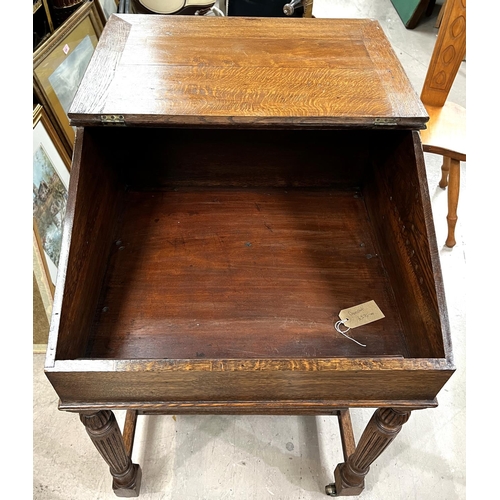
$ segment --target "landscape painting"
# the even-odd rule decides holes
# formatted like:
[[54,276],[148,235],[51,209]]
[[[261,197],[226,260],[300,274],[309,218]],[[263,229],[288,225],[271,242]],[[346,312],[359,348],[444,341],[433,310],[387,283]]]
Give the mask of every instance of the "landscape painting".
[[62,239],[62,232],[67,200],[67,189],[57,172],[42,143],[38,145],[33,154],[33,214],[38,233],[50,271],[52,282],[54,282],[59,262]]
[[57,68],[49,77],[49,81],[53,88],[65,113],[67,113],[90,60],[94,52],[94,48],[90,36],[87,35],[74,49],[69,55]]
[[75,129],[71,124],[67,114],[102,32],[106,19],[99,1],[80,1],[80,7],[65,21],[63,26],[56,30],[47,41],[39,46],[33,53],[33,86],[35,99],[44,109],[62,143],[68,155],[72,155],[75,138]]

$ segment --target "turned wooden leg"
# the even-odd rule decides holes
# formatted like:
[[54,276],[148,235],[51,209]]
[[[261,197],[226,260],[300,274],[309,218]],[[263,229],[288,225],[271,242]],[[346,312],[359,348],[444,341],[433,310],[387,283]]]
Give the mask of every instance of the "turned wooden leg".
[[376,460],[385,449],[394,439],[401,429],[403,424],[408,421],[411,410],[400,410],[389,408],[381,408],[376,410],[364,431],[355,450],[344,463],[339,464],[335,470],[335,489],[332,496],[355,496],[360,494],[364,488],[364,479],[369,470],[370,465]]
[[443,163],[441,168],[442,172],[442,176],[438,186],[442,188],[443,189],[445,189],[448,185],[448,179],[450,168],[450,163],[451,159],[448,157],[443,157]]
[[99,452],[109,466],[113,481],[112,487],[116,495],[120,497],[137,497],[139,493],[142,472],[138,464],[133,464],[130,457],[127,452],[121,432],[112,411],[106,410],[94,412],[84,412],[80,413],[80,420],[85,426],[88,434]]
[[450,159],[449,164],[449,175],[448,198],[448,213],[447,217],[448,227],[448,236],[445,245],[451,248],[456,245],[455,233],[455,229],[457,221],[457,213],[460,183],[460,163],[458,160]]

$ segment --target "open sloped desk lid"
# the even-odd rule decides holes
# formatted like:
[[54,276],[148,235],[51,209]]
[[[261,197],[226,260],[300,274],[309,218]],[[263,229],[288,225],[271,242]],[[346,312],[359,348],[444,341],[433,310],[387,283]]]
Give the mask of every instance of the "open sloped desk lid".
[[113,14],[107,23],[68,114],[73,126],[91,126],[114,122],[134,126],[223,126],[230,125],[255,127],[270,126],[297,128],[312,126],[329,127],[369,127],[378,126],[423,129],[428,116],[377,21],[366,19],[246,18],[236,17],[166,16],[127,14]]

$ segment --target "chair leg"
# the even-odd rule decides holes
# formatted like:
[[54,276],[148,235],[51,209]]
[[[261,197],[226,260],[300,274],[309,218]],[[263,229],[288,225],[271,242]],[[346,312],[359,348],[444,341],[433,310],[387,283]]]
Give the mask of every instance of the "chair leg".
[[450,163],[451,159],[448,157],[443,157],[443,163],[441,168],[442,172],[442,177],[439,183],[439,188],[440,186],[443,190],[444,189],[448,186],[448,180],[450,168]]
[[451,248],[455,246],[456,242],[455,237],[455,230],[457,219],[457,211],[459,194],[460,184],[460,162],[457,160],[449,159],[449,175],[448,198],[448,213],[447,217],[448,227],[448,236],[446,242],[446,246]]

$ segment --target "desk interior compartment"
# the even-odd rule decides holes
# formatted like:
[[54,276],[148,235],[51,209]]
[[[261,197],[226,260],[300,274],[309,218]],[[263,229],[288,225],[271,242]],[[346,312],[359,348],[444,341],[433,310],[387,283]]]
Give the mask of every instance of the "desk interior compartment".
[[[439,269],[422,153],[417,132],[402,130],[284,130],[88,127],[78,131],[72,174],[62,263],[65,277],[63,299],[59,313],[56,359],[165,359],[396,358],[444,358],[445,349],[440,313],[440,286],[433,280]],[[367,347],[359,345],[339,334],[334,327],[339,311],[373,299],[386,317],[347,333]]]

